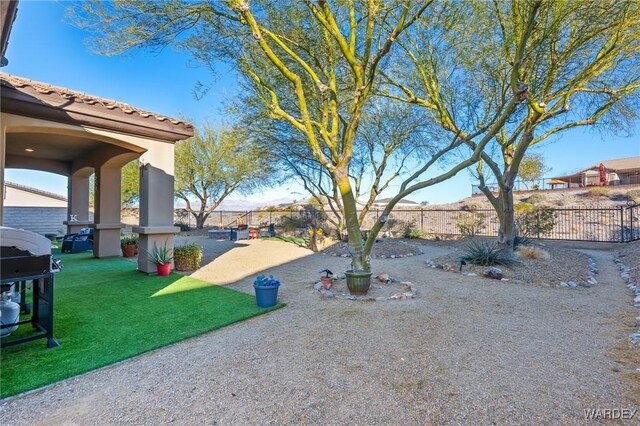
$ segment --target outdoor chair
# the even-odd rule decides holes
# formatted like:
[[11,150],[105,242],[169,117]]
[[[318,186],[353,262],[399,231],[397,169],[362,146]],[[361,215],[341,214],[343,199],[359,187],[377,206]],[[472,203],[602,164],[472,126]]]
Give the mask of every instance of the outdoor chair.
[[93,250],[94,229],[90,228],[82,228],[78,233],[68,234],[64,236],[62,243],[61,252],[64,253],[75,253],[84,251]]

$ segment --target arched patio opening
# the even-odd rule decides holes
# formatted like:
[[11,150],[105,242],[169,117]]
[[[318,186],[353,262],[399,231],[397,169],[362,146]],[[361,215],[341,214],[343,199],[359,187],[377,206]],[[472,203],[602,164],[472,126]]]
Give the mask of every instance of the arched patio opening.
[[[65,223],[70,233],[87,226],[95,228],[94,256],[99,257],[120,256],[121,211],[120,188],[122,166],[135,159],[140,159],[140,221],[133,231],[140,234],[139,245],[142,253],[153,250],[153,244],[173,246],[173,236],[180,230],[173,226],[174,160],[174,142],[193,136],[193,127],[187,123],[140,110],[125,104],[6,74],[0,73],[1,95],[0,150],[0,178],[4,187],[4,168],[24,168],[58,173],[68,177],[68,217]],[[89,219],[89,177],[95,173],[95,210],[93,224]],[[143,256],[139,256],[138,269],[148,273],[155,273],[155,266]]]

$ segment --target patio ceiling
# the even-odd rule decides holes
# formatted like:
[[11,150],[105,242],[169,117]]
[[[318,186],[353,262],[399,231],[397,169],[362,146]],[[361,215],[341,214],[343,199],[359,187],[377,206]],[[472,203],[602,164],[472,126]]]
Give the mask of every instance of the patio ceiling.
[[86,138],[54,134],[24,133],[11,134],[11,143],[7,144],[6,149],[7,156],[23,156],[29,158],[36,158],[72,162],[83,156],[90,154],[92,151],[101,147],[102,143],[98,141]]

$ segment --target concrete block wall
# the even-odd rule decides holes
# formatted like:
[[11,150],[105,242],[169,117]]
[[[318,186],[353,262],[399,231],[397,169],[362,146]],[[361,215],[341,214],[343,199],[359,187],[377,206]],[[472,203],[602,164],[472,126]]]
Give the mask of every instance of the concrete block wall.
[[55,233],[59,235],[65,235],[67,226],[62,223],[67,219],[67,207],[4,207],[4,226],[15,228],[28,230],[43,235],[47,233]]

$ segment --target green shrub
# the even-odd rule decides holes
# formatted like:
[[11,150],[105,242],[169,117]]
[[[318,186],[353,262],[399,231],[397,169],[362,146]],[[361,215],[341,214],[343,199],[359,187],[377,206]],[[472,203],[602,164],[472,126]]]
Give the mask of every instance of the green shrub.
[[630,190],[625,193],[625,197],[629,200],[640,202],[640,189],[632,189],[634,190]]
[[515,264],[517,261],[506,251],[501,249],[495,242],[491,243],[484,241],[479,241],[472,239],[469,244],[464,250],[464,256],[461,257],[466,261],[475,265],[489,266],[492,265],[500,265],[509,266]]
[[403,233],[403,237],[412,239],[417,238],[422,238],[423,234],[420,228],[413,226],[406,226],[404,229]]
[[525,235],[524,236],[520,235],[516,235],[513,242],[514,250],[519,248],[523,246],[527,246],[531,244],[531,238]]
[[190,231],[191,229],[191,228],[187,223],[180,221],[174,223],[174,226],[179,227],[181,232]]
[[527,200],[527,203],[532,204],[540,204],[546,201],[547,197],[543,194],[539,193],[534,193],[536,194],[532,194]]
[[173,253],[176,270],[183,271],[199,269],[203,251],[201,246],[194,242],[195,243],[188,243],[174,247]]
[[551,232],[555,226],[555,211],[549,207],[537,206],[525,202],[515,205],[517,235],[524,238],[535,237],[539,237],[547,234]]
[[462,259],[473,264],[485,266],[496,265],[500,265],[509,266],[515,264],[516,260],[506,251],[501,249],[495,242],[491,243],[472,239],[469,245],[464,249],[464,253]]
[[138,234],[130,234],[126,235],[121,236],[121,247],[124,247],[128,245],[134,245],[138,244],[139,238]]
[[607,197],[610,191],[610,188],[606,187],[598,186],[600,187],[595,187],[588,190],[586,195],[590,198]]
[[483,213],[474,213],[462,212],[457,214],[455,219],[456,223],[455,225],[460,234],[464,235],[462,236],[472,237],[482,232],[486,228],[485,221],[486,215]]

